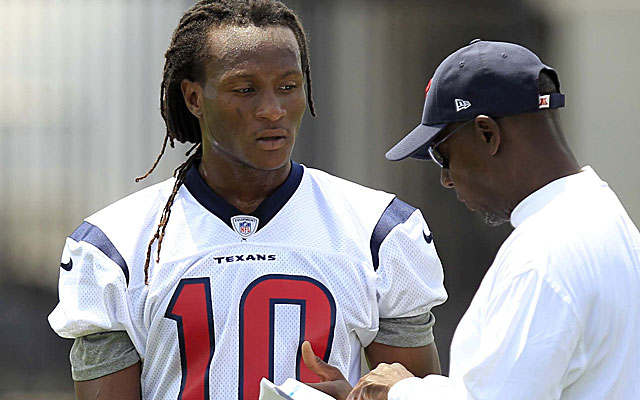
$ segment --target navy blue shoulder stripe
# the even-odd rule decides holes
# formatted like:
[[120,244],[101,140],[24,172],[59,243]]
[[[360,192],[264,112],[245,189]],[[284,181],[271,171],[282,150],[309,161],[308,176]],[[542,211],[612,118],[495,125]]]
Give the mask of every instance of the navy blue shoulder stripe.
[[394,227],[405,222],[413,213],[417,209],[395,197],[387,207],[381,216],[373,231],[370,244],[374,270],[377,270],[379,266],[379,250],[382,243],[387,236]]
[[68,237],[78,242],[82,241],[93,245],[118,265],[119,265],[125,275],[127,286],[129,282],[129,272],[127,264],[117,249],[101,229],[85,221]]

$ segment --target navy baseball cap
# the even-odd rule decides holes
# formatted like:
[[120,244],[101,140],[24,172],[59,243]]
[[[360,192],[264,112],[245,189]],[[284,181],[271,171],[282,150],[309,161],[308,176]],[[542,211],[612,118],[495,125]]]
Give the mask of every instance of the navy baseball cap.
[[437,68],[426,89],[426,96],[421,124],[408,134],[386,153],[386,158],[395,161],[410,157],[418,159],[431,159],[426,148],[440,131],[453,122],[468,121],[479,115],[498,117],[527,113],[542,109],[560,108],[564,106],[564,95],[560,93],[541,95],[538,90],[538,78],[542,70],[548,71],[559,89],[559,80],[556,71],[542,63],[538,56],[524,47],[513,43],[485,41],[475,39],[469,45],[458,50],[446,58]]

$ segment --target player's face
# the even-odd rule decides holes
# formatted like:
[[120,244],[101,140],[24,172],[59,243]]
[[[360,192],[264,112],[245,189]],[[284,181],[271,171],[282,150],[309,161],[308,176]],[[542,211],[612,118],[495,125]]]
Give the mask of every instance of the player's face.
[[209,42],[212,55],[206,64],[206,79],[203,86],[202,128],[204,157],[210,154],[233,164],[265,171],[288,167],[291,154],[306,105],[306,96],[304,90],[299,48],[293,32],[285,27],[275,27],[259,28],[254,26],[238,27],[233,25],[212,28]]
[[[496,188],[498,184],[487,163],[487,158],[478,149],[478,144],[474,142],[474,126],[471,124],[463,128],[440,145],[438,149],[449,161],[449,169],[441,169],[441,184],[447,188],[455,188],[458,200],[462,202],[471,210],[480,213],[487,224],[495,226],[509,221],[509,212],[502,206],[500,197]],[[441,134],[442,137],[446,136],[446,132],[455,129],[458,125],[454,125]]]

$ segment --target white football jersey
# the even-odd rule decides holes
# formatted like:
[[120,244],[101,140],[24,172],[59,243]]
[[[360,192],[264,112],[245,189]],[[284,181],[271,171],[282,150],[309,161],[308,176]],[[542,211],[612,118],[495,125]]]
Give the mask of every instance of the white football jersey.
[[142,387],[144,399],[257,399],[262,376],[280,385],[289,376],[308,383],[319,380],[301,361],[300,344],[309,339],[317,355],[338,368],[354,385],[360,375],[360,348],[369,345],[376,336],[379,318],[394,318],[420,315],[446,300],[442,268],[427,225],[419,211],[387,193],[370,189],[293,162],[289,178],[250,215],[244,215],[212,191],[192,167],[174,202],[162,245],[160,263],[155,262],[157,243],[153,247],[148,286],[144,281],[144,265],[148,244],[156,230],[160,215],[175,182],[173,178],[130,195],[91,216],[68,238],[63,251],[59,287],[60,302],[49,317],[50,324],[61,337],[75,338],[102,331],[127,331],[142,360]]

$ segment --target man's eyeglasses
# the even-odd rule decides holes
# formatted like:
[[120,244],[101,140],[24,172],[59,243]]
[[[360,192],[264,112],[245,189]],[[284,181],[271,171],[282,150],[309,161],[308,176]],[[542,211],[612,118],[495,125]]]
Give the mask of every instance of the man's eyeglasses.
[[442,168],[445,169],[449,169],[449,160],[440,153],[437,149],[437,147],[451,137],[455,133],[459,131],[471,122],[475,120],[473,119],[466,122],[446,135],[446,136],[437,142],[428,146],[427,150],[432,160]]

